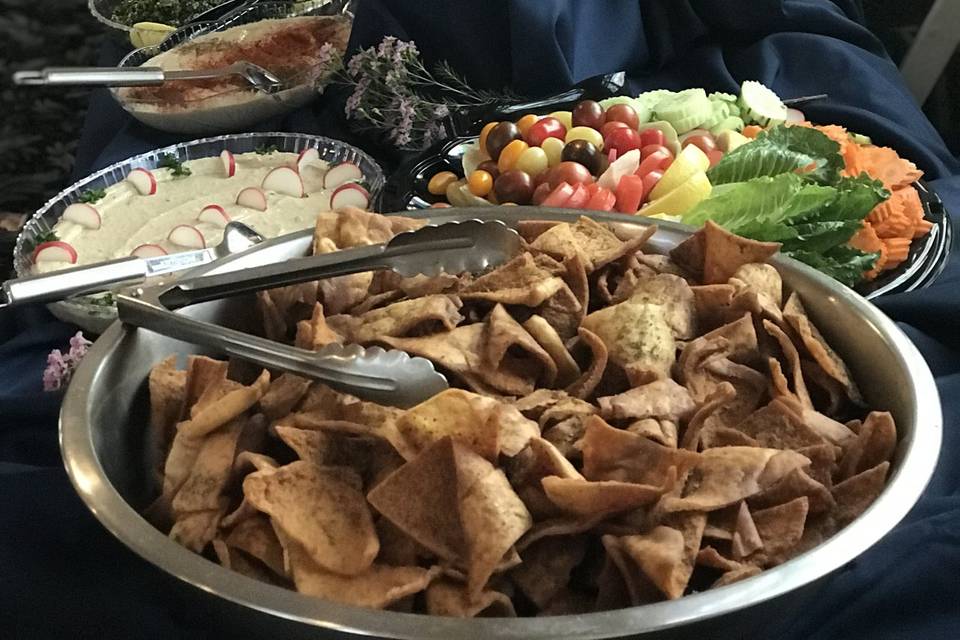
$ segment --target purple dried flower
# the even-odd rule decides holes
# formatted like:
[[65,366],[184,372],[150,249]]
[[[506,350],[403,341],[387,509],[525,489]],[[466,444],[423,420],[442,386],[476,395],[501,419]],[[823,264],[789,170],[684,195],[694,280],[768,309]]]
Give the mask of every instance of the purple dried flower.
[[69,340],[70,348],[67,354],[63,354],[59,349],[55,349],[47,356],[47,365],[42,375],[43,387],[44,391],[53,391],[64,387],[69,381],[73,372],[87,352],[91,342],[83,337],[82,332],[78,332]]
[[435,107],[433,114],[435,118],[446,118],[450,114],[448,107],[444,104],[440,104]]
[[363,53],[361,52],[352,56],[348,62],[347,67],[347,71],[350,76],[356,76],[359,74],[364,61]]
[[370,83],[370,78],[364,77],[359,81],[350,97],[347,100],[345,106],[345,115],[348,117],[352,117],[359,107],[364,94]]

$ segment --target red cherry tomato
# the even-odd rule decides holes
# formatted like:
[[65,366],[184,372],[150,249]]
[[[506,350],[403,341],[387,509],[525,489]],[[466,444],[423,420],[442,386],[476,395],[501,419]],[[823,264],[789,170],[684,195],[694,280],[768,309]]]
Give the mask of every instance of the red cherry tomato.
[[546,198],[550,195],[552,189],[548,183],[542,181],[536,188],[533,193],[531,200],[532,204],[537,205],[541,205]]
[[654,128],[650,128],[642,131],[639,134],[641,138],[642,146],[657,145],[664,145],[664,135],[661,130]]
[[551,137],[559,138],[560,140],[564,140],[566,133],[566,128],[560,120],[551,116],[547,116],[530,125],[524,136],[525,141],[531,146],[541,146],[544,140]]
[[653,171],[663,171],[672,161],[672,157],[667,150],[659,150],[651,154],[642,160],[635,175],[642,177]]
[[642,141],[640,136],[635,130],[628,128],[616,128],[605,138],[604,145],[604,149],[616,149],[618,156],[622,156],[627,152],[634,149],[640,149],[642,146]]
[[646,203],[650,193],[650,192],[663,176],[663,171],[655,170],[648,173],[642,178],[643,190],[643,195],[640,203]]
[[601,128],[601,133],[604,139],[606,139],[612,131],[621,128],[629,128],[627,124],[623,122],[619,121],[607,121]]
[[708,158],[710,161],[710,166],[712,167],[716,165],[724,157],[724,153],[718,149],[716,149],[707,153]]
[[680,146],[685,147],[690,144],[697,146],[709,156],[710,152],[717,149],[717,145],[713,136],[708,134],[704,135],[695,135],[687,137]]
[[665,153],[672,156],[670,149],[665,146],[661,145],[647,145],[641,149],[641,157],[645,159],[654,153],[661,152]]
[[639,126],[639,117],[634,108],[626,104],[615,104],[608,108],[605,115],[607,122],[616,121],[624,122],[632,129],[636,130]]
[[564,161],[549,171],[547,180],[550,185],[555,188],[560,184],[565,182],[570,184],[589,183],[595,181],[589,170],[581,164],[571,161]]

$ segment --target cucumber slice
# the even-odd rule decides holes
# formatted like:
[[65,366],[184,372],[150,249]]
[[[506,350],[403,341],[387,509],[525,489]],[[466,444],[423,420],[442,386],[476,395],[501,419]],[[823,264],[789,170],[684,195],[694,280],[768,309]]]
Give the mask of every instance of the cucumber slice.
[[720,101],[730,103],[736,103],[739,98],[735,95],[731,94],[722,92],[715,92],[708,95],[707,98],[713,102]]
[[689,89],[661,100],[654,108],[655,115],[660,119],[671,123],[678,133],[683,133],[697,127],[712,116],[712,104],[706,97],[704,89]]
[[759,82],[753,81],[744,81],[741,89],[740,104],[744,120],[753,122],[763,127],[782,124],[787,120],[787,108],[774,92]]
[[858,145],[872,145],[872,141],[871,138],[865,135],[852,132],[848,132],[848,136],[851,141]]
[[745,124],[741,118],[736,116],[729,116],[717,125],[709,130],[715,136],[716,136],[725,131],[735,131],[740,132],[744,128]]
[[626,104],[630,106],[634,109],[638,116],[640,124],[650,120],[651,110],[649,106],[638,99],[627,96],[615,96],[600,101],[599,103],[604,110],[616,104]]
[[673,91],[663,89],[644,92],[638,95],[636,99],[641,103],[645,105],[648,109],[653,110],[654,106],[660,101],[670,96],[675,95]]
[[725,119],[731,115],[729,109],[730,103],[722,101],[711,101],[711,116],[705,120],[700,124],[700,128],[706,129],[710,129],[720,124]]

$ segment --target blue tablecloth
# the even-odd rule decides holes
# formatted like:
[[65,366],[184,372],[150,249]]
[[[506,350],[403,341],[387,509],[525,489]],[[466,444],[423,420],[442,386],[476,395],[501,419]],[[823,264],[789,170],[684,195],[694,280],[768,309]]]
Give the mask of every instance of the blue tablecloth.
[[[894,148],[920,165],[951,211],[960,211],[960,166],[918,108],[877,40],[861,24],[854,0],[496,0],[483,3],[454,0],[360,0],[351,46],[370,46],[387,33],[415,40],[428,59],[448,58],[477,86],[509,86],[532,95],[553,91],[596,73],[627,69],[632,90],[694,86],[733,92],[742,79],[759,79],[785,97],[829,92],[830,99],[805,108],[810,120],[840,123]],[[141,561],[104,531],[75,496],[59,463],[56,428],[59,396],[41,393],[40,376],[48,350],[64,347],[74,329],[53,320],[41,309],[31,309],[16,316],[0,316],[0,638],[218,638],[215,625],[198,612],[172,605],[157,569]],[[960,632],[957,586],[960,574],[960,330],[960,258],[929,289],[883,299],[878,305],[901,324],[926,357],[936,377],[944,407],[944,444],[937,473],[917,507],[890,535],[826,582],[809,610],[795,619],[771,621],[769,637],[799,639],[957,638]],[[77,176],[130,155],[180,140],[134,123],[102,91],[93,97],[77,163]],[[353,139],[344,129],[335,95],[316,105],[257,129],[314,132]],[[391,166],[399,156],[354,139]],[[104,63],[117,54],[106,50]]]

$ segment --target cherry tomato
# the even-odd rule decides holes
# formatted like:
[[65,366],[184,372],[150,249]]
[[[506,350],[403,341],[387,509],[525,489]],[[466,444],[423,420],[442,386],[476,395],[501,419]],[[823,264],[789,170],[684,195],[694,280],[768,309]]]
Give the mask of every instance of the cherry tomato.
[[516,161],[515,168],[523,171],[533,177],[539,176],[547,171],[549,167],[549,161],[546,152],[540,147],[531,146],[522,152]]
[[542,141],[540,146],[546,154],[548,159],[548,163],[550,167],[554,167],[561,162],[562,151],[565,145],[563,139],[556,137],[550,137]]
[[561,157],[563,161],[572,161],[580,164],[587,168],[592,174],[596,174],[600,166],[600,153],[592,143],[582,139],[577,139],[567,143],[564,147]]
[[572,111],[556,111],[549,114],[548,113],[548,117],[553,117],[560,121],[564,125],[565,129],[569,129],[573,127],[572,120]]
[[515,124],[511,122],[500,122],[490,130],[485,141],[486,150],[491,159],[497,161],[502,151],[506,147],[512,142],[520,140],[521,136],[519,130]]
[[641,157],[645,158],[653,154],[653,153],[662,152],[672,156],[672,154],[669,149],[665,146],[659,145],[647,145],[641,149]]
[[708,155],[713,151],[717,149],[717,145],[715,140],[712,135],[708,134],[704,135],[695,135],[687,137],[680,145],[685,148],[688,144],[692,144],[698,147]]
[[529,174],[515,169],[506,171],[499,176],[494,183],[494,192],[498,201],[502,203],[511,202],[509,203],[524,204],[529,203],[534,192],[534,186],[533,181]]
[[709,157],[711,167],[715,166],[724,157],[724,153],[718,149],[707,153],[708,159]]
[[570,161],[564,161],[549,171],[547,181],[551,186],[555,188],[562,183],[576,184],[593,182],[593,177],[585,166],[576,162]]
[[498,177],[499,173],[498,167],[496,162],[491,160],[487,160],[482,162],[477,165],[477,170],[481,170],[485,171],[491,175],[494,180]]
[[540,206],[542,203],[551,192],[553,190],[547,182],[543,182],[537,185],[532,196],[531,203]]
[[499,122],[489,122],[483,126],[479,135],[479,139],[478,141],[481,152],[489,154],[486,148],[486,144],[487,138],[491,130],[499,124]]
[[649,195],[655,186],[663,176],[663,172],[658,170],[648,172],[642,179],[643,193],[641,203],[647,202]]
[[665,140],[663,132],[661,130],[654,128],[648,128],[640,132],[642,146],[657,145],[663,145]]
[[499,155],[498,162],[498,169],[501,174],[509,170],[514,168],[521,154],[529,148],[529,145],[521,139],[515,139],[503,148]]
[[449,171],[442,171],[433,175],[428,182],[427,188],[429,193],[435,195],[444,195],[449,184],[458,180],[457,175]]
[[573,109],[571,119],[574,127],[589,127],[599,131],[605,121],[605,115],[603,107],[597,102],[592,100],[583,100],[576,105]]
[[635,130],[624,127],[612,130],[606,137],[604,142],[605,148],[615,148],[619,157],[631,150],[641,148],[641,137]]
[[577,126],[568,130],[564,140],[567,144],[574,140],[581,139],[590,142],[599,150],[603,150],[603,138],[598,130],[590,127],[582,126]]
[[636,130],[639,126],[639,117],[634,108],[626,104],[615,104],[608,108],[605,115],[605,119],[607,123],[616,121],[625,123],[632,129]]
[[477,196],[482,197],[486,196],[492,190],[494,181],[493,176],[486,171],[477,169],[469,175],[467,184],[470,192]]
[[524,133],[524,139],[532,146],[542,146],[545,140],[552,137],[563,140],[566,134],[567,128],[557,117],[547,116],[538,120],[529,126]]
[[601,134],[605,140],[613,130],[620,128],[629,128],[627,124],[623,122],[619,121],[607,121],[601,128]]
[[522,135],[525,136],[527,131],[532,125],[538,121],[539,117],[534,114],[527,114],[517,120],[516,125]]
[[652,171],[665,169],[665,166],[672,162],[672,155],[665,149],[661,149],[650,154],[642,160],[635,174],[642,177],[646,175]]

